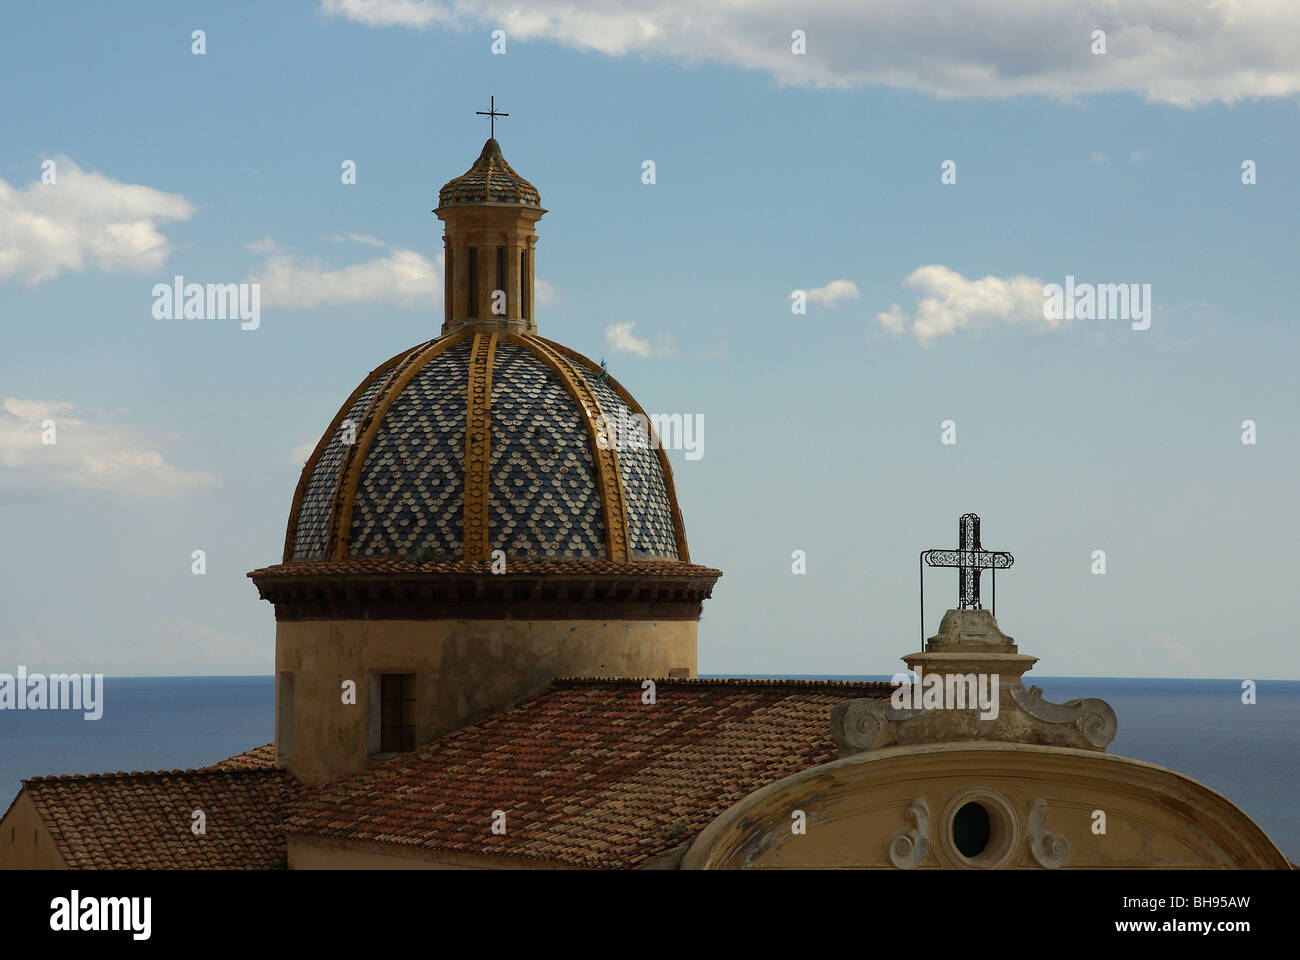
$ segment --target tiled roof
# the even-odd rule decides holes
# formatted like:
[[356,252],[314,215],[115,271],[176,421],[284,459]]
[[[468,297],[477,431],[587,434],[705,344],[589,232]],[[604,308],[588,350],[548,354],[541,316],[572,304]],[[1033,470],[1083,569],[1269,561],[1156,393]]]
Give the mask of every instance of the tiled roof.
[[[23,780],[24,787],[68,867],[82,869],[284,869],[288,863],[281,826],[284,806],[299,788],[295,779],[280,771],[208,769],[44,777]],[[202,810],[206,818],[206,834],[196,836],[191,829],[194,810]]]
[[[247,575],[254,578],[347,575],[399,575],[442,574],[491,575],[493,562],[454,560],[421,561],[396,555],[329,560],[292,561],[254,570]],[[528,575],[617,576],[632,575],[670,577],[721,577],[722,571],[713,568],[679,561],[651,560],[616,561],[563,558],[513,558],[508,561],[508,573],[512,575]]]
[[254,748],[202,769],[209,770],[246,770],[250,769],[267,770],[275,768],[275,745],[272,743]]
[[588,358],[536,336],[461,331],[416,346],[375,369],[344,402],[302,470],[290,513],[283,561],[397,557],[431,561],[467,559],[485,564],[494,551],[503,551],[510,565],[525,559],[690,560],[668,458],[660,443],[676,443],[673,435],[661,439],[632,396]]
[[[853,697],[890,695],[890,684],[775,680],[658,680],[654,705],[642,704],[642,679],[561,679],[546,693],[348,779],[309,792],[287,810],[286,833],[417,847],[431,850],[522,858],[582,867],[624,868],[645,865],[690,839],[731,804],[771,781],[837,757],[829,732],[829,713],[836,703]],[[506,834],[494,835],[490,830],[494,810],[506,811]]]
[[536,188],[529,182],[517,174],[504,159],[498,142],[492,138],[486,141],[478,159],[466,173],[446,183],[439,192],[439,205],[492,202],[499,203],[515,203],[540,207],[540,197]]

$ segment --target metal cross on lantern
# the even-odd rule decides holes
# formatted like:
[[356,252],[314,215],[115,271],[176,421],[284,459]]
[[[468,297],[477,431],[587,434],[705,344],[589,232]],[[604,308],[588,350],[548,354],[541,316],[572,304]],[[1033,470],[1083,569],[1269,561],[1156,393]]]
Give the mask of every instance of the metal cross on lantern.
[[[984,550],[980,542],[980,519],[975,513],[966,513],[959,518],[959,544],[956,550],[933,549],[921,552],[920,559],[923,564],[933,567],[955,567],[959,569],[959,604],[961,609],[980,609],[980,577],[984,569],[993,570],[993,613],[996,614],[996,569],[1009,568],[1015,560],[1009,552]],[[925,639],[923,587],[923,567],[921,567],[922,643]]]
[[509,116],[509,114],[495,111],[494,95],[490,101],[490,110],[486,112],[482,111],[476,111],[476,115],[488,115],[490,118],[490,136],[494,139],[495,136],[494,129],[495,116]]

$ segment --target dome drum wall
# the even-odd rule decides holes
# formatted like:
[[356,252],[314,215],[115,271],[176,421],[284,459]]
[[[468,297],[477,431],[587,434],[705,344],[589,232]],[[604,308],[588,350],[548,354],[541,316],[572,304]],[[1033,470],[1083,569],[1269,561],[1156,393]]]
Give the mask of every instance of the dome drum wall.
[[[282,682],[278,687],[284,707],[277,711],[278,725],[292,724],[292,734],[277,729],[277,744],[291,743],[289,750],[279,750],[278,764],[306,782],[321,783],[357,773],[382,756],[374,739],[379,727],[380,698],[375,679],[386,672],[414,675],[416,690],[413,721],[414,743],[420,746],[546,690],[558,676],[611,677],[695,677],[697,622],[691,621],[520,619],[506,620],[434,619],[430,620],[362,619],[278,622],[276,633],[276,673],[293,678],[291,695]],[[340,706],[340,680],[357,680],[357,704]]]

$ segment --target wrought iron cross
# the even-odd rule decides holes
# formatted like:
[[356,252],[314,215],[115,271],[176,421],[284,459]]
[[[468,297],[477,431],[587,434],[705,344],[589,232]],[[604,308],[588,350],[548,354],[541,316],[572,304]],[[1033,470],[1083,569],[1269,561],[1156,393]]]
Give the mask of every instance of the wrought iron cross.
[[962,608],[979,609],[979,576],[986,570],[1004,570],[1015,562],[1015,558],[1003,550],[985,550],[979,541],[979,517],[974,514],[963,514],[957,523],[957,550],[927,550],[922,555],[930,567],[958,567],[958,601]]
[[509,113],[495,112],[494,96],[491,96],[490,111],[476,111],[476,115],[488,115],[490,119],[491,136],[494,140],[495,135],[494,130],[494,122],[496,116],[509,116]]
[[931,550],[923,552],[922,556],[928,566],[935,567],[955,567],[959,569],[959,601],[961,609],[980,608],[980,577],[983,569],[1005,569],[1013,565],[1014,559],[1009,552],[984,550],[980,542],[980,518],[974,513],[963,514],[959,521],[959,547],[955,550]]
[[924,565],[959,568],[959,603],[961,608],[980,608],[980,575],[985,568],[993,570],[993,601],[995,614],[996,596],[996,570],[1010,567],[1015,560],[1009,552],[983,550],[980,541],[980,519],[975,513],[968,513],[959,518],[959,544],[957,550],[929,550],[920,552],[920,590],[921,642],[924,649],[926,634],[924,623]]

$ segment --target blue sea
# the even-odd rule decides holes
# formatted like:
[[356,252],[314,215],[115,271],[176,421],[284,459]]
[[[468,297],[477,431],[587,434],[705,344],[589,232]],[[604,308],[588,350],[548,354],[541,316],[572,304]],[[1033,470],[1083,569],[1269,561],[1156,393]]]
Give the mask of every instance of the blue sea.
[[[1300,682],[1258,681],[1256,705],[1242,705],[1239,680],[1032,678],[1055,703],[1079,697],[1099,697],[1111,703],[1119,718],[1119,733],[1109,752],[1156,763],[1190,775],[1230,798],[1256,820],[1289,858],[1300,863]],[[0,811],[7,807],[25,777],[50,774],[192,768],[210,764],[274,739],[274,690],[272,677],[203,677],[199,678],[106,678],[104,717],[91,723],[74,712],[0,710]],[[832,679],[859,680],[889,678],[838,676]]]

